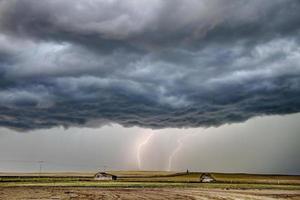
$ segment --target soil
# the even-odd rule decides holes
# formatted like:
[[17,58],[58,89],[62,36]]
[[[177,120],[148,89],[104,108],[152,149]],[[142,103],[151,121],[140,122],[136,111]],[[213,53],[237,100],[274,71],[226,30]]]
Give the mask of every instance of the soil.
[[6,188],[0,188],[0,200],[34,200],[32,199],[41,200],[73,200],[77,199],[92,200],[109,200],[113,199],[126,200],[147,200],[151,199],[158,200],[163,200],[168,199],[172,200],[176,199],[193,200],[205,200],[210,199],[219,200],[232,199],[230,200],[241,199],[249,199],[258,200],[265,199],[269,200],[276,199],[289,199],[293,200],[300,199],[300,191],[290,190],[229,190],[211,189],[189,188],[149,188],[119,189],[92,188],[82,187],[11,187]]

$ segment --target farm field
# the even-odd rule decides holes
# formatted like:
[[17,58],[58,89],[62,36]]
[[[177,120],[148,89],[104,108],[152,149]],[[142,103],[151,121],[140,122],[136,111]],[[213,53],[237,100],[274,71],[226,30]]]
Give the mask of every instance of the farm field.
[[272,175],[236,174],[210,173],[216,179],[216,183],[200,183],[199,178],[202,173],[198,172],[170,172],[148,171],[112,171],[108,172],[118,177],[116,181],[95,181],[93,175],[95,174],[91,172],[85,173],[44,173],[40,174],[36,173],[2,173],[0,177],[0,200],[9,199],[106,199],[300,199],[300,176]]
[[10,188],[0,188],[0,199],[3,200],[9,199],[10,200],[43,199],[80,199],[84,200],[105,199],[124,199],[137,200],[144,199],[162,200],[166,199],[191,200],[197,199],[201,200],[212,199],[248,199],[259,200],[266,199],[270,200],[277,199],[286,199],[295,200],[300,198],[300,190],[279,190],[275,189],[271,190],[256,190],[252,189],[246,190],[230,190],[195,188],[109,188],[77,187],[25,187],[16,187]]

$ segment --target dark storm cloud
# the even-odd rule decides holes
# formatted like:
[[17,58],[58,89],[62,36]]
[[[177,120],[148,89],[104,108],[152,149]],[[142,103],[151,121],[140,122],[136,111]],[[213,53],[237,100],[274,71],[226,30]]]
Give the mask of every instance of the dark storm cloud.
[[121,1],[113,0],[67,1],[1,0],[0,8],[0,126],[21,130],[26,130],[59,126],[97,126],[109,123],[118,123],[124,126],[138,126],[155,128],[180,127],[218,126],[227,123],[241,122],[253,117],[263,115],[296,113],[300,111],[300,51],[299,46],[300,2],[292,0],[254,1],[229,0],[161,1]]

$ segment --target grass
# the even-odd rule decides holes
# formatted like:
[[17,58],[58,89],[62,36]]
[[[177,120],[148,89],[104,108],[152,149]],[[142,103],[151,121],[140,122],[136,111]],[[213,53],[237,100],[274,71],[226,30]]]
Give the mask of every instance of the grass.
[[22,174],[14,174],[12,175],[8,174],[0,176],[0,187],[20,187],[18,186],[27,187],[83,187],[124,188],[136,188],[153,187],[157,188],[166,187],[170,188],[177,187],[194,187],[207,188],[230,189],[273,189],[296,190],[300,190],[300,176],[261,175],[241,174],[233,174],[211,173],[217,181],[217,183],[207,183],[209,184],[199,183],[199,178],[201,174],[197,172],[185,174],[187,173],[154,172],[136,171],[114,171],[116,172],[109,172],[118,176],[118,181],[94,181],[92,173],[86,174],[76,174],[66,173],[62,174],[46,173],[41,175],[40,177],[35,174],[27,174],[23,177]]
[[12,182],[0,183],[0,187],[89,187],[112,188],[185,188],[189,187],[198,188],[206,188],[229,189],[271,189],[294,190],[300,190],[300,185],[284,185],[262,184],[238,184],[216,183],[209,184],[207,183],[180,183],[172,182],[174,183],[162,182],[123,182],[115,181],[117,182],[109,181],[103,181],[99,182],[89,181],[75,181],[71,182]]

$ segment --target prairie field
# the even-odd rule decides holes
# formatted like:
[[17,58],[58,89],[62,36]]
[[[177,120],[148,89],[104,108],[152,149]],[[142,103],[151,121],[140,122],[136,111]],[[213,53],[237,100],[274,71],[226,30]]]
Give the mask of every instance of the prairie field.
[[73,199],[88,200],[103,199],[108,200],[113,199],[136,200],[146,200],[150,199],[157,200],[163,200],[167,199],[172,200],[178,199],[179,200],[203,200],[212,199],[217,200],[234,199],[261,200],[266,199],[270,200],[277,199],[283,199],[296,200],[300,198],[300,190],[279,190],[275,189],[269,190],[257,190],[253,189],[243,190],[231,190],[196,188],[106,188],[84,187],[18,187],[12,188],[0,188],[0,200],[16,200],[39,199],[47,200],[50,199],[61,199],[66,200]]
[[235,174],[211,173],[217,182],[213,183],[200,183],[199,179],[202,173],[198,172],[177,172],[143,171],[112,171],[108,173],[118,176],[116,181],[98,181],[94,180],[93,173],[44,173],[40,174],[36,173],[11,173],[1,174],[0,179],[0,200],[13,199],[19,200],[28,199],[300,199],[300,176],[276,175]]

